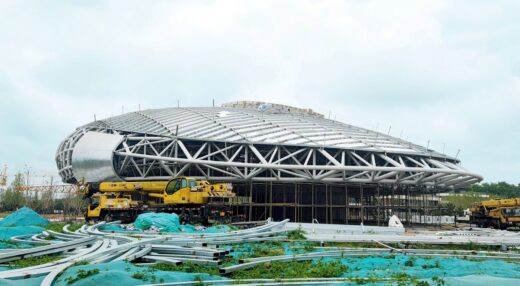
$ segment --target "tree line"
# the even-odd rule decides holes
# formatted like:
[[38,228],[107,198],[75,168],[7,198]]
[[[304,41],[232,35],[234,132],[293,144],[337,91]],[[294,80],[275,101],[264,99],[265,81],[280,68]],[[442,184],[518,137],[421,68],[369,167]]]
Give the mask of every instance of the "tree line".
[[54,214],[58,213],[67,216],[80,216],[83,214],[86,207],[86,202],[83,195],[77,192],[61,193],[59,194],[51,190],[42,192],[20,191],[24,186],[24,175],[21,173],[17,173],[14,178],[13,182],[4,190],[0,194],[0,211],[7,212],[14,211],[24,206],[28,207],[41,214]]
[[489,183],[475,184],[467,187],[466,191],[471,193],[486,194],[490,195],[490,197],[495,198],[513,198],[520,197],[520,184],[516,185],[503,182],[499,182],[497,183]]

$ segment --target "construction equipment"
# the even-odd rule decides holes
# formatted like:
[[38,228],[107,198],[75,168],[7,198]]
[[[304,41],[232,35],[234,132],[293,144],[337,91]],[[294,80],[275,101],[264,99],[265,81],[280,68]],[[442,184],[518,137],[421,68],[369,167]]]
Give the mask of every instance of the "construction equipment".
[[479,227],[493,227],[499,229],[506,229],[507,227],[520,225],[520,198],[511,198],[509,199],[501,199],[495,200],[495,199],[483,201],[471,208],[470,223],[475,224]]
[[198,180],[188,177],[178,177],[167,181],[127,182],[103,182],[98,185],[92,185],[88,192],[91,196],[86,216],[86,220],[101,220],[110,221],[114,220],[133,221],[140,214],[146,212],[165,212],[178,214],[182,221],[208,223],[216,221],[223,222],[231,222],[237,218],[233,216],[230,203],[232,199],[236,197],[231,184],[222,183],[212,184],[205,180]]

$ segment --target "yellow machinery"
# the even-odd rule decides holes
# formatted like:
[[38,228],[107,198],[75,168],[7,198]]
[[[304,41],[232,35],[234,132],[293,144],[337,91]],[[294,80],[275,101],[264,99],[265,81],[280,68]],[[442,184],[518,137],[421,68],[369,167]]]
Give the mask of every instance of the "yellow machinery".
[[230,200],[236,196],[232,191],[232,185],[223,183],[211,184],[205,180],[198,180],[188,177],[178,177],[168,181],[132,182],[103,182],[99,184],[97,192],[91,196],[86,216],[87,220],[102,220],[109,221],[114,219],[126,221],[133,221],[138,214],[145,212],[174,212],[180,215],[183,220],[207,222],[213,220],[225,221],[231,216]]
[[470,223],[475,224],[480,227],[493,227],[499,229],[505,229],[510,226],[516,226],[520,224],[520,198],[513,198],[509,199],[502,199],[494,200],[494,199],[481,202],[470,209],[471,213],[470,219]]

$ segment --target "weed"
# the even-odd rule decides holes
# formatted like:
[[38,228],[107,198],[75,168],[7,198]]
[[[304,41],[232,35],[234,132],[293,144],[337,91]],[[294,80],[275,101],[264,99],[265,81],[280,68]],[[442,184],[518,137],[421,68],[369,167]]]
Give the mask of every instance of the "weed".
[[422,265],[421,267],[424,269],[440,268],[441,268],[440,262],[437,259],[433,265],[427,264]]
[[14,246],[16,249],[19,245],[19,243],[15,241],[7,240],[0,240],[0,244],[6,244]]
[[237,271],[231,274],[232,279],[267,278],[265,279],[287,278],[316,277],[337,277],[349,270],[348,267],[343,264],[340,260],[325,262],[320,260],[316,262],[309,261],[295,262],[279,262],[265,263],[250,269]]
[[411,258],[410,258],[403,264],[408,267],[413,267],[415,264],[415,259]]
[[[255,257],[260,257],[273,256],[284,255],[285,251],[284,250],[281,246],[278,246],[270,244],[255,244],[251,249],[250,257],[254,258]],[[280,248],[275,248],[278,247]]]
[[156,276],[152,274],[151,277],[151,283],[154,284],[157,282],[157,277]]
[[52,222],[47,225],[43,226],[48,230],[50,230],[56,232],[63,233],[63,227],[67,224],[63,223],[57,222]]
[[136,272],[131,275],[132,278],[141,280],[146,281],[147,279],[147,277],[145,273],[141,272]]
[[443,286],[447,285],[444,279],[439,277],[432,277],[432,282],[434,282],[436,286]]
[[43,255],[45,256],[32,257],[20,259],[15,261],[9,262],[9,266],[17,268],[21,268],[39,265],[55,261],[61,258],[60,256],[52,255]]
[[199,286],[204,286],[205,284],[203,282],[202,276],[198,275],[196,276],[195,276],[194,280],[196,283],[192,285]]
[[305,231],[300,227],[298,229],[290,231],[287,234],[288,239],[293,240],[302,240],[306,239],[304,233],[305,235]]
[[67,277],[65,280],[69,285],[83,279],[94,275],[99,273],[99,269],[95,268],[94,269],[88,270],[84,270],[82,269],[77,271],[76,273],[76,277]]
[[51,234],[47,236],[43,239],[48,240],[54,240],[57,238],[53,235]]
[[314,250],[314,248],[319,244],[311,242],[307,242],[305,243],[304,244],[304,248],[303,248],[305,252],[309,252],[313,250]]
[[79,229],[84,225],[80,223],[73,223],[69,225],[68,228],[69,231],[75,231]]
[[78,266],[87,265],[89,264],[89,262],[85,260],[80,260],[82,261],[76,261],[78,262],[74,263],[74,266]]
[[[53,222],[46,225],[44,225],[42,226],[48,230],[51,230],[55,232],[63,233],[63,227],[69,223],[55,222]],[[74,231],[80,228],[84,224],[76,223],[71,223],[73,224],[69,224],[68,229],[70,231]]]
[[180,265],[174,265],[163,263],[158,263],[149,267],[154,270],[167,271],[181,272],[192,273],[207,273],[211,275],[219,275],[219,269],[213,266],[201,265],[194,264],[190,262],[185,262]]

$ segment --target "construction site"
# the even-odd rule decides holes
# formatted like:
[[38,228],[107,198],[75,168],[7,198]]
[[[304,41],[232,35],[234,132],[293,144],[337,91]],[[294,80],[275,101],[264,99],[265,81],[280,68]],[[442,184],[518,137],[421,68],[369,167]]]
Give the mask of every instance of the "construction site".
[[0,172],[0,186],[4,211],[0,216],[0,285],[265,285],[490,285],[518,285],[520,281],[520,232],[520,199],[484,200],[470,209],[465,221],[445,205],[438,194],[452,192],[463,193],[467,187],[482,181],[482,176],[462,167],[460,159],[387,134],[333,120],[310,109],[257,101],[236,101],[217,107],[176,107],[135,111],[88,123],[77,128],[58,145],[55,160],[61,183],[50,177],[45,183],[30,183],[31,173],[19,173],[9,181],[6,167]]

